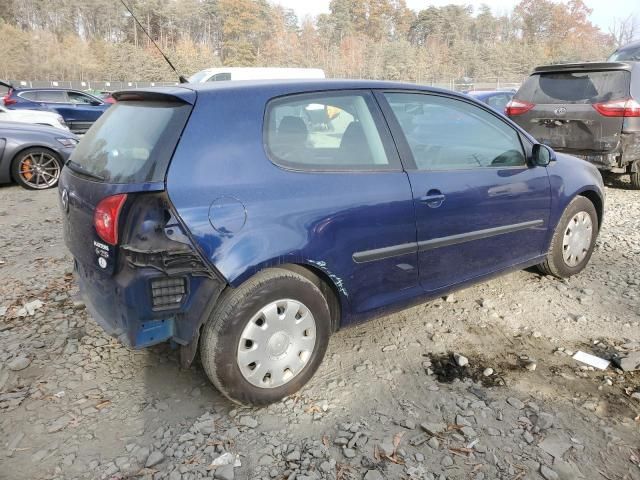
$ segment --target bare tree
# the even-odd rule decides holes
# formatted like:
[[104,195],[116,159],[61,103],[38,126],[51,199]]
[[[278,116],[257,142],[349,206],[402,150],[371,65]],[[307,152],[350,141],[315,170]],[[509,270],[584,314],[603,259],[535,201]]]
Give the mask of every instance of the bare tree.
[[615,19],[613,25],[609,28],[609,32],[613,38],[615,49],[629,43],[640,35],[640,22],[637,16],[631,14],[626,17]]

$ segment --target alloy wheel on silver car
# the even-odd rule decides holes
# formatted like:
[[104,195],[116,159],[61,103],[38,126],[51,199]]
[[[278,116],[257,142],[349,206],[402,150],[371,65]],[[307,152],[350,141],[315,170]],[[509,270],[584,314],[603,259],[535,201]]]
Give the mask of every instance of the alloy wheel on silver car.
[[289,382],[301,372],[310,360],[316,344],[316,325],[314,317],[310,310],[301,302],[290,299],[281,299],[270,303],[261,309],[249,320],[241,334],[237,352],[237,364],[244,378],[253,385],[262,388],[276,388]]
[[30,187],[36,189],[45,189],[53,187],[58,181],[61,169],[59,162],[52,154],[43,151],[30,153],[21,159],[18,166],[18,172],[22,181]]
[[593,233],[593,225],[590,215],[584,211],[580,211],[574,215],[566,226],[563,241],[563,258],[565,263],[570,267],[574,267],[580,264],[585,258],[590,250]]

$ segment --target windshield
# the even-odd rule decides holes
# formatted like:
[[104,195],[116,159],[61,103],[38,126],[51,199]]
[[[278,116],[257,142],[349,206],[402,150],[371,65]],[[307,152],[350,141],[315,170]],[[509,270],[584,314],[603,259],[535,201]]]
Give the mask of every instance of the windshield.
[[625,98],[629,96],[630,86],[629,87],[630,77],[629,72],[621,70],[613,70],[611,71],[579,72],[561,72],[534,74],[528,78],[517,93],[515,98],[538,104],[558,104],[562,103],[583,104],[590,104]]
[[175,102],[149,101],[121,101],[108,109],[84,136],[70,158],[71,162],[81,167],[83,173],[99,177],[110,183],[132,183],[164,181],[165,172],[191,109],[191,105]]

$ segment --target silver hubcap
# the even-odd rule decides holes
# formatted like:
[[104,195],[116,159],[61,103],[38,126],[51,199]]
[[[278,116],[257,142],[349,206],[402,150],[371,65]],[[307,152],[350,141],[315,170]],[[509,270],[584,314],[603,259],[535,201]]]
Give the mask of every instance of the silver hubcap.
[[21,159],[19,166],[19,172],[20,176],[24,182],[33,188],[40,189],[45,189],[54,186],[58,180],[60,173],[60,167],[56,159],[50,154],[43,152],[38,153],[34,152]]
[[270,303],[257,312],[248,322],[241,335],[237,352],[237,363],[244,378],[252,384],[261,388],[274,388],[285,384],[299,374],[307,364],[314,350],[316,341],[316,327],[314,318],[310,310],[302,303],[289,299],[282,299]]
[[563,257],[566,264],[571,267],[575,267],[583,261],[587,254],[591,245],[592,237],[592,223],[591,218],[587,212],[581,211],[576,214],[569,222],[565,230],[563,241]]

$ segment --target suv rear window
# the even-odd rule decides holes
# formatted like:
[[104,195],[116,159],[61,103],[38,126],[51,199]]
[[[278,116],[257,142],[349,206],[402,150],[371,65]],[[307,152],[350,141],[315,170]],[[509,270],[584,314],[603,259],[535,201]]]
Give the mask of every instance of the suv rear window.
[[538,104],[589,104],[625,98],[629,96],[630,86],[629,87],[630,77],[629,72],[618,70],[610,71],[580,72],[560,72],[537,74],[531,75],[524,83],[516,95],[516,98]]
[[180,102],[150,101],[120,101],[108,109],[84,136],[71,156],[71,161],[79,165],[89,173],[103,178],[105,182],[120,183],[163,182],[167,168],[191,109],[191,105]]

